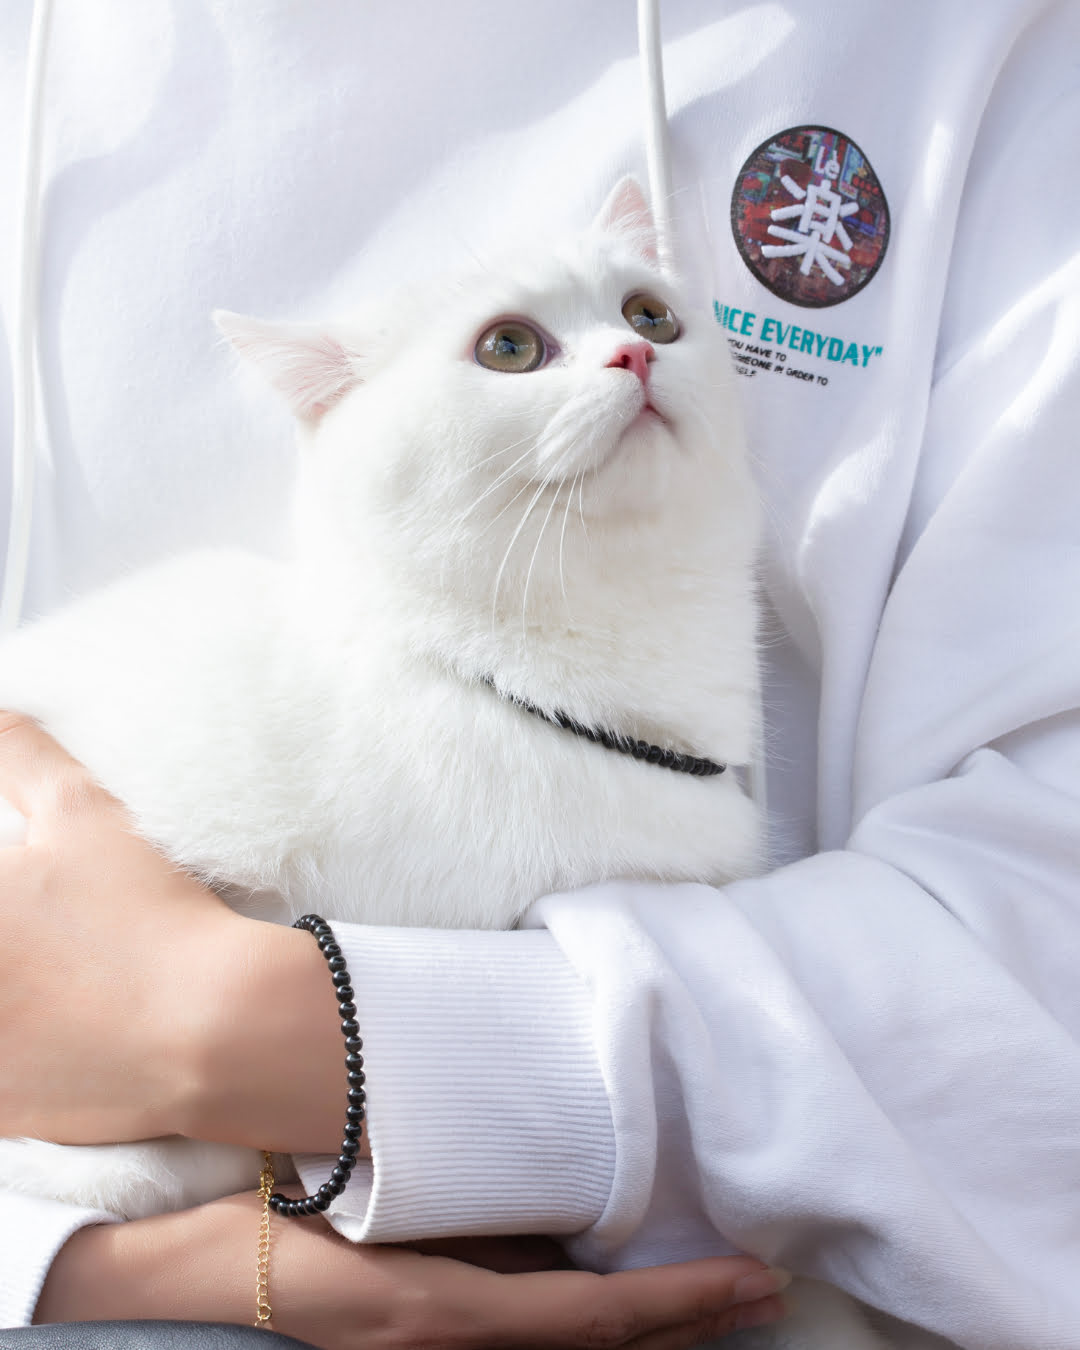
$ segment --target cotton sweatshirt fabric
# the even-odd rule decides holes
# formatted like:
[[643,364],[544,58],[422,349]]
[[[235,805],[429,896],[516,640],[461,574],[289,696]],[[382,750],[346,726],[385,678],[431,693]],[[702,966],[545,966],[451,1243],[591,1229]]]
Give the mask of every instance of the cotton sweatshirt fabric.
[[[579,1259],[600,1269],[741,1249],[836,1283],[889,1314],[895,1344],[913,1350],[948,1341],[971,1350],[1076,1350],[1080,1345],[1080,679],[1078,453],[1080,342],[1079,6],[1020,0],[723,4],[669,0],[663,11],[678,215],[693,283],[729,331],[767,512],[765,696],[773,871],[722,890],[615,883],[537,903],[527,931],[503,934],[338,928],[354,977],[369,1062],[373,1164],[339,1203],[341,1228],[373,1241],[439,1233],[545,1231],[568,1236]],[[215,344],[207,315],[217,305],[270,316],[324,317],[404,274],[432,273],[536,220],[558,229],[586,222],[618,174],[643,170],[634,14],[626,4],[247,4],[242,0],[58,0],[48,71],[40,357],[47,440],[39,461],[28,610],[35,614],[168,551],[226,539],[273,551],[283,534],[292,451],[288,421],[255,382],[239,381]],[[858,148],[839,176],[820,158],[813,183],[877,182],[889,209],[888,245],[874,277],[841,303],[801,306],[765,286],[737,250],[730,210],[776,180],[755,150],[795,127],[830,128]],[[0,1204],[0,1325],[27,1322],[52,1255],[77,1225],[104,1217],[8,1196]],[[768,235],[819,287],[828,259],[811,236],[845,254],[881,245],[880,217],[778,215],[770,197],[763,222],[790,233]],[[17,127],[31,6],[18,0],[0,11],[0,118]],[[2,182],[15,182],[14,136],[0,138]],[[8,425],[10,375],[0,360],[0,425]],[[11,212],[1,211],[0,257],[13,257]],[[0,298],[9,334],[13,280],[5,267]]]

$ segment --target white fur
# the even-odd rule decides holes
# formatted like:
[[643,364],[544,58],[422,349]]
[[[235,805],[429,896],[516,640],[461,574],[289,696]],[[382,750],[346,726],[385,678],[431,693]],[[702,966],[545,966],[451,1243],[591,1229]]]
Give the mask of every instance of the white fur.
[[[539,261],[534,256],[391,300],[365,322],[315,331],[220,315],[218,323],[242,353],[262,366],[297,414],[301,446],[294,555],[285,564],[226,549],[189,556],[127,579],[16,635],[0,652],[0,705],[33,715],[127,804],[141,832],[248,912],[281,922],[311,908],[354,923],[511,927],[534,898],[612,876],[723,883],[757,866],[756,812],[731,772],[706,780],[640,764],[536,720],[484,684],[593,724],[739,766],[748,762],[757,730],[753,559],[758,517],[720,330],[656,273],[639,191],[619,185],[592,231]],[[0,1142],[0,1183],[137,1216],[255,1184],[255,1155],[225,1150],[208,1185],[210,1146],[168,1140],[102,1150]],[[639,289],[667,298],[683,325],[678,342],[656,346],[648,387],[662,420],[642,413],[643,387],[633,372],[608,366],[619,344],[635,340],[620,308]],[[477,335],[503,316],[528,317],[559,346],[555,360],[531,374],[492,373],[471,359]]]

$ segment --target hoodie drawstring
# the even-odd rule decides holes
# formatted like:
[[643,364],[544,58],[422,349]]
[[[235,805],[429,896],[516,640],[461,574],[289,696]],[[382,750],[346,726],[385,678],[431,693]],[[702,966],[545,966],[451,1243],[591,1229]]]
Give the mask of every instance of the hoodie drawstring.
[[12,488],[9,535],[0,606],[0,635],[16,628],[22,609],[29,555],[35,470],[36,356],[40,291],[39,282],[42,135],[44,116],[44,92],[47,46],[53,0],[35,0],[30,33],[29,56],[24,103],[21,174],[16,200],[15,299],[12,333],[13,409]]
[[659,12],[659,0],[638,0],[638,41],[645,100],[644,117],[644,134],[651,209],[656,230],[658,259],[664,272],[670,274],[674,267],[671,176]]

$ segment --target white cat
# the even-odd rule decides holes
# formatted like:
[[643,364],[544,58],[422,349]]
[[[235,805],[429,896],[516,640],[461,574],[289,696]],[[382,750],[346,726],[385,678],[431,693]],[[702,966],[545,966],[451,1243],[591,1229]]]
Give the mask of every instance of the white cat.
[[[195,553],[126,580],[18,633],[0,649],[0,706],[33,715],[127,805],[140,831],[247,913],[284,922],[311,908],[354,923],[511,927],[534,898],[612,876],[721,883],[754,871],[759,856],[756,812],[731,769],[705,777],[641,762],[545,721],[523,703],[594,729],[734,767],[749,763],[757,731],[754,577],[757,513],[722,337],[711,316],[695,311],[656,267],[649,216],[639,187],[620,183],[589,232],[539,262],[535,255],[461,278],[441,292],[397,295],[365,321],[328,328],[290,327],[221,314],[217,322],[241,354],[260,365],[297,414],[301,449],[294,551],[286,563],[229,550]],[[256,1185],[258,1158],[248,1150],[168,1140],[102,1149],[64,1148],[39,1141],[0,1141],[0,1184],[139,1217]]]

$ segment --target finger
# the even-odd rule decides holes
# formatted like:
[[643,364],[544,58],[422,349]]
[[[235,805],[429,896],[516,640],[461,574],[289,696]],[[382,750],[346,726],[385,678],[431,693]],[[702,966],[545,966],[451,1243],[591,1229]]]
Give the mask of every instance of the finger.
[[651,1333],[628,1344],[623,1350],[688,1350],[737,1331],[774,1324],[787,1316],[789,1311],[781,1297],[774,1296],[755,1302],[726,1310],[717,1317]]
[[92,793],[100,790],[87,770],[66,751],[33,720],[14,714],[0,711],[0,795],[26,817],[67,815],[81,808]]
[[[500,1278],[504,1298],[491,1306],[503,1316],[501,1344],[534,1344],[523,1331],[543,1327],[546,1345],[571,1347],[588,1346],[598,1350],[625,1346],[640,1338],[670,1328],[709,1321],[739,1301],[735,1284],[744,1277],[767,1269],[763,1264],[749,1257],[707,1259],[598,1276],[582,1272],[548,1272]],[[504,1332],[513,1329],[519,1339],[509,1340]]]

